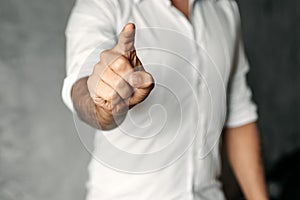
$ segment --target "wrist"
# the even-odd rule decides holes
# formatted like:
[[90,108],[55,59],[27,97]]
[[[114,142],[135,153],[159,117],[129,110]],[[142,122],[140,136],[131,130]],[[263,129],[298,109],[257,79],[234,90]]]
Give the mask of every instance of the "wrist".
[[95,117],[97,121],[98,129],[105,130],[110,130],[116,127],[116,125],[112,112],[106,110],[102,107],[98,106],[95,104],[94,103],[95,111]]

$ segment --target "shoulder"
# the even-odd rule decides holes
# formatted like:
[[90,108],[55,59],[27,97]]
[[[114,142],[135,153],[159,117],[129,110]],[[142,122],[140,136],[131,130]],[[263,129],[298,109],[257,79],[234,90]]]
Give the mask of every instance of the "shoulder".
[[215,1],[219,8],[223,11],[227,18],[232,24],[236,24],[240,23],[240,17],[239,8],[237,2],[234,0],[212,0]]
[[235,36],[238,31],[239,33],[240,29],[240,24],[241,24],[239,8],[237,2],[234,0],[208,0],[206,1],[211,1],[214,6],[219,19],[223,27],[230,31],[230,34]]

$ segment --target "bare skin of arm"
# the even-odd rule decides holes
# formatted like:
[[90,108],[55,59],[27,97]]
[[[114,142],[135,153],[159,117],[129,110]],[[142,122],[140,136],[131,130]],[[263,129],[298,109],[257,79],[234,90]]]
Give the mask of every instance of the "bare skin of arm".
[[128,23],[123,29],[119,36],[118,43],[111,49],[101,52],[100,56],[100,60],[94,67],[93,73],[88,77],[80,79],[73,85],[71,95],[74,107],[79,118],[88,124],[95,128],[103,130],[109,130],[116,127],[121,123],[129,109],[145,100],[150,93],[154,86],[154,81],[151,75],[147,72],[144,69],[141,62],[137,56],[134,46],[135,30],[134,24]]
[[244,194],[248,200],[266,200],[268,199],[266,190],[266,186],[264,178],[263,166],[261,158],[259,135],[257,127],[255,123],[251,123],[249,124],[235,128],[229,128],[225,130],[224,135],[225,144],[229,162],[238,181],[242,189]]

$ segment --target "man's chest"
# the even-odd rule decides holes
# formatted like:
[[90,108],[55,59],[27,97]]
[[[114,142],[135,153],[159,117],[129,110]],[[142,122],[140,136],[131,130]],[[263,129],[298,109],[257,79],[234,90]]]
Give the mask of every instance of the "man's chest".
[[[120,27],[129,22],[135,23],[136,27],[135,47],[138,55],[144,67],[154,78],[155,86],[151,93],[144,102],[131,109],[128,116],[120,127],[138,137],[142,133],[143,137],[150,138],[157,134],[163,137],[148,141],[143,151],[148,152],[148,145],[156,151],[159,147],[168,145],[170,141],[180,141],[178,144],[174,143],[174,149],[182,149],[181,153],[197,138],[198,153],[199,157],[206,155],[217,141],[223,127],[226,117],[226,90],[234,54],[235,44],[234,24],[230,21],[223,7],[210,1],[204,1],[200,4],[195,4],[190,15],[190,21],[179,11],[174,7],[161,3],[153,6],[150,0],[123,9],[122,16],[118,22]],[[128,144],[121,139],[120,144]],[[146,111],[150,115],[145,115]],[[139,124],[138,128],[134,124]]]
[[129,21],[134,22],[137,28],[136,39],[136,48],[142,59],[145,53],[147,56],[144,61],[151,57],[151,52],[155,51],[160,52],[168,52],[169,56],[161,54],[161,56],[153,56],[150,61],[168,65],[180,71],[191,67],[180,66],[178,69],[174,56],[180,57],[186,60],[196,67],[199,72],[213,77],[206,77],[216,79],[218,76],[226,87],[228,81],[233,62],[233,59],[236,46],[236,33],[234,21],[232,21],[230,11],[230,6],[208,0],[201,1],[197,1],[190,8],[189,19],[180,11],[175,7],[165,1],[142,1],[138,4],[133,4],[124,10],[120,17],[118,28]]

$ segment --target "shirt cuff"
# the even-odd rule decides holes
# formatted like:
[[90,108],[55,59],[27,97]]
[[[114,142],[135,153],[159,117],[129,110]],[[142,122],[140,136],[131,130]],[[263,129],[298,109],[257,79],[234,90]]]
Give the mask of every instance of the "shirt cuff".
[[86,77],[90,75],[90,70],[84,70],[86,71],[82,71],[79,73],[73,73],[67,76],[64,80],[62,91],[62,97],[63,101],[68,108],[73,112],[71,113],[76,113],[71,96],[72,86],[73,88],[74,83],[78,80],[84,77]]
[[237,113],[234,113],[234,115],[230,114],[230,115],[226,122],[225,127],[230,128],[234,128],[242,126],[253,122],[257,121],[258,117],[257,110],[255,105],[252,105],[251,109],[246,109],[248,110],[241,111]]

